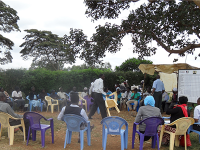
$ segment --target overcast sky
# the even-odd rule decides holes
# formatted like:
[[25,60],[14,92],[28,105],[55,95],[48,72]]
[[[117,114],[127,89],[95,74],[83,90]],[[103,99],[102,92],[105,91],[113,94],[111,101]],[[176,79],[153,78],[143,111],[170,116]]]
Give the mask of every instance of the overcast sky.
[[[99,25],[99,24],[103,25],[107,22],[115,23],[119,25],[122,19],[126,19],[130,11],[140,5],[140,3],[144,2],[145,0],[135,3],[131,5],[131,9],[125,11],[121,14],[119,19],[111,20],[104,20],[104,19],[93,22],[91,22],[91,18],[87,18],[85,14],[86,7],[82,0],[33,0],[3,0],[3,2],[16,10],[20,19],[18,23],[21,32],[14,32],[3,34],[2,32],[0,33],[13,41],[16,44],[11,52],[13,57],[13,62],[5,65],[1,65],[1,68],[5,69],[16,68],[16,69],[23,68],[29,68],[31,64],[32,60],[31,59],[24,61],[19,53],[21,49],[19,45],[24,42],[23,37],[27,34],[23,30],[30,29],[34,29],[51,31],[53,34],[57,34],[61,37],[65,34],[69,33],[70,28],[83,29],[83,32],[90,38],[95,31],[95,26]],[[102,60],[105,62],[110,62],[112,69],[119,65],[126,60],[133,57],[137,58],[137,54],[132,53],[133,47],[130,36],[126,36],[123,40],[123,46],[120,51],[114,54],[106,53],[106,57]],[[185,57],[182,58],[175,54],[168,57],[168,53],[160,47],[155,56],[149,57],[145,57],[145,59],[153,61],[154,64],[169,64],[173,63],[173,58],[177,58],[180,60],[176,63],[187,63],[194,66],[199,67],[198,63],[200,62],[200,57],[195,62],[194,56],[198,54],[197,49],[194,55],[188,55],[187,58]],[[76,63],[73,65],[79,65],[85,62],[77,59]],[[66,64],[65,67],[71,66]],[[152,47],[154,44],[152,42]]]

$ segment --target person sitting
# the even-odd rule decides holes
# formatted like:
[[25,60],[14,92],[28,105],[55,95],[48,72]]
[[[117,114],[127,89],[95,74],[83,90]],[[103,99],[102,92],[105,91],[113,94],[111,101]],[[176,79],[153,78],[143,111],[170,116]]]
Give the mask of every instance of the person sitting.
[[[144,106],[141,106],[136,116],[135,121],[137,123],[138,123],[143,120],[150,117],[162,117],[161,113],[159,108],[155,107],[155,101],[153,97],[154,96],[146,96],[144,100]],[[140,126],[139,124],[139,131],[142,133],[146,132],[145,131],[146,126],[145,124],[141,124]],[[144,141],[146,141],[150,139],[152,137],[150,136],[145,136],[144,139]]]
[[10,98],[9,94],[5,91],[4,91],[3,87],[0,87],[0,91],[4,93],[6,97],[6,101],[4,102],[8,103],[11,107],[13,107],[13,103]]
[[[58,116],[57,119],[60,120],[64,121],[63,118],[64,115],[67,114],[73,114],[78,115],[82,117],[87,121],[88,121],[88,117],[84,109],[79,107],[78,105],[79,101],[79,97],[77,93],[73,92],[69,93],[72,95],[70,95],[71,101],[71,105],[69,106],[64,106]],[[93,126],[95,125],[91,126],[91,130],[95,127]],[[79,140],[77,141],[80,141],[80,137]]]
[[[26,136],[27,137],[30,124],[29,125],[29,120],[25,118],[22,117],[24,116],[22,115],[16,114],[13,109],[12,109],[8,103],[5,103],[6,99],[6,95],[2,92],[0,92],[0,111],[6,113],[7,113],[13,117],[16,118],[23,118],[24,119],[25,128],[25,132]],[[10,119],[9,122],[11,126],[14,126],[22,123],[21,122],[20,120],[16,120]],[[19,127],[22,132],[23,130],[23,128],[21,127]]]
[[123,94],[121,102],[120,103],[120,107],[121,105],[120,109],[120,111],[123,103],[124,107],[125,109],[126,107],[126,103],[130,98],[131,100],[131,95],[132,93],[130,87],[127,87],[125,93]]
[[63,88],[61,87],[60,86],[59,91],[57,94],[58,95],[60,100],[59,101],[59,105],[66,106],[67,104],[67,97],[65,92],[63,92]]
[[[187,108],[187,106],[188,98],[184,96],[180,96],[182,97],[179,97],[179,106],[178,104],[172,105],[167,109],[166,114],[171,115],[170,119],[170,123],[174,122],[174,121],[183,117],[188,117],[190,116],[190,112]],[[164,144],[168,144],[170,139],[170,135],[168,133],[164,133],[163,136],[162,143]],[[176,130],[176,126],[174,125],[172,126],[165,126],[165,130],[168,131],[170,131],[174,133]]]
[[171,103],[169,107],[170,107],[178,103],[178,93],[177,88],[173,88],[172,92],[173,92]]
[[25,101],[22,97],[22,92],[21,92],[19,87],[18,86],[14,89],[16,90],[12,92],[12,97],[14,101],[17,105],[20,110],[23,111],[25,103]]
[[151,96],[151,87],[147,87],[147,89],[145,93],[143,93],[143,97],[139,104],[140,108],[142,106],[144,106],[144,100],[146,97],[147,96]]
[[[194,110],[194,119],[196,123],[198,123],[196,122],[200,123],[200,98],[198,98],[197,101],[197,105]],[[193,129],[199,131],[200,131],[200,125],[198,124],[193,124]]]
[[56,100],[60,99],[58,98],[60,97],[56,94],[54,88],[51,92],[50,97]]
[[120,88],[118,87],[116,88],[117,96],[117,100],[118,108],[120,108],[120,100],[122,96],[121,95]]
[[84,90],[81,94],[82,99],[83,98],[88,95],[87,89],[88,91],[87,87],[84,87]]
[[[106,96],[111,94],[113,93],[109,90],[108,89],[107,87],[104,87],[104,92],[106,92],[106,95],[102,94],[103,95],[103,99],[106,100]],[[113,99],[113,96],[110,96],[107,98],[112,99]]]
[[47,105],[48,107],[48,103],[45,99],[45,96],[47,96],[47,94],[45,90],[46,89],[42,89],[40,94],[39,95],[39,100],[40,98],[43,103],[44,108],[46,109]]
[[165,105],[168,100],[169,100],[169,96],[167,92],[165,90],[164,93],[162,95],[162,109],[164,113],[165,111]]
[[[138,103],[139,97],[140,99],[140,95],[141,94],[137,93],[137,89],[136,87],[133,91],[135,92],[131,94],[131,100],[127,101],[126,103],[130,111],[134,111],[136,110]],[[134,103],[134,106],[132,110],[132,105],[131,107],[130,103]],[[130,113],[132,114],[130,115],[135,116],[132,112]]]
[[35,91],[35,87],[33,85],[31,88],[31,92],[29,94],[29,99],[31,100],[32,104],[32,105],[35,109],[36,112],[39,106],[40,108],[41,106],[41,104],[37,97],[37,95]]

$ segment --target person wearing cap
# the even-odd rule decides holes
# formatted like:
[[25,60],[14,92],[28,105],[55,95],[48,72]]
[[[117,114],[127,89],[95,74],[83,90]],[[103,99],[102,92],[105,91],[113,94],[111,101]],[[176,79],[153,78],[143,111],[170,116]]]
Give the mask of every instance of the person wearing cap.
[[161,109],[162,98],[162,94],[163,94],[165,90],[163,82],[160,80],[160,76],[158,74],[156,78],[156,79],[153,83],[152,89],[153,88],[152,94],[155,100],[155,107],[157,107]]
[[[154,96],[146,96],[146,98],[144,100],[144,106],[141,106],[136,116],[135,121],[137,123],[138,123],[143,120],[150,117],[162,117],[161,112],[160,114],[160,109],[156,108],[155,105],[155,101],[153,97]],[[141,124],[140,126],[139,124],[139,131],[142,133],[144,133],[146,128],[146,125],[145,124]],[[146,141],[150,139],[152,137],[150,136],[145,136],[144,139],[144,141]]]
[[82,99],[83,98],[88,95],[87,90],[88,90],[87,87],[84,87],[84,90],[81,94]]
[[[137,91],[137,88],[136,88],[132,91],[134,91],[131,95],[131,100],[127,101],[126,103],[130,111],[135,111],[138,104],[138,101],[140,97],[140,95]],[[130,104],[130,103],[134,103],[133,110],[132,107]],[[130,114],[133,116],[136,116],[132,114],[134,113],[132,113]]]

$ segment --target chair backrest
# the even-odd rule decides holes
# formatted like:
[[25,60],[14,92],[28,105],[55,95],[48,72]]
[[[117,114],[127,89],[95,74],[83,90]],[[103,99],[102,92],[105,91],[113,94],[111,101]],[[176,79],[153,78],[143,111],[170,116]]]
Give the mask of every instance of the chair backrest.
[[45,96],[45,99],[48,103],[50,106],[52,104],[51,100],[53,99],[49,96]]
[[33,128],[36,128],[41,129],[40,121],[43,117],[46,121],[47,119],[45,117],[37,113],[33,112],[27,112],[24,114],[24,118],[29,119],[30,126]]
[[122,118],[115,116],[112,116],[104,118],[101,122],[101,124],[107,128],[108,132],[108,134],[120,134],[122,126],[125,125],[126,127],[127,128],[128,128],[128,124],[127,121]]
[[179,119],[178,119],[170,124],[171,125],[176,125],[176,130],[175,134],[178,135],[182,135],[187,132],[187,130],[193,123],[194,125],[194,121],[195,122],[193,118],[189,117],[183,117]]
[[153,136],[157,133],[157,129],[159,125],[163,125],[164,124],[164,120],[160,117],[151,117],[147,118],[143,120],[139,123],[139,125],[144,124],[146,125],[146,127],[144,135],[149,136]]
[[67,129],[71,130],[69,131],[79,132],[80,131],[80,127],[82,123],[87,123],[87,122],[83,117],[73,114],[66,114],[63,116],[63,120],[66,122],[67,126]]
[[111,108],[117,106],[117,104],[115,100],[113,99],[109,99],[111,100],[106,100],[105,102],[106,108]]
[[10,126],[9,122],[9,118],[14,118],[12,116],[6,113],[2,112],[0,112],[0,124],[4,127],[9,127]]

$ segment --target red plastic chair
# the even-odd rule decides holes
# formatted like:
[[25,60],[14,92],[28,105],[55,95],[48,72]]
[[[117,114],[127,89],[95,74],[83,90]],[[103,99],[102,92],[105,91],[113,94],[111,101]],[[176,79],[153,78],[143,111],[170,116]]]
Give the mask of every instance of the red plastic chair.
[[[30,133],[32,129],[32,140],[35,141],[36,139],[36,132],[37,130],[41,131],[41,139],[42,147],[45,147],[45,131],[50,128],[51,128],[52,142],[53,144],[54,142],[54,128],[53,119],[51,118],[47,119],[43,116],[37,113],[33,112],[26,112],[24,115],[25,118],[29,119],[30,124],[27,138],[27,145],[28,145]],[[44,119],[46,121],[50,121],[50,125],[45,124],[41,124],[40,121],[42,119]]]

